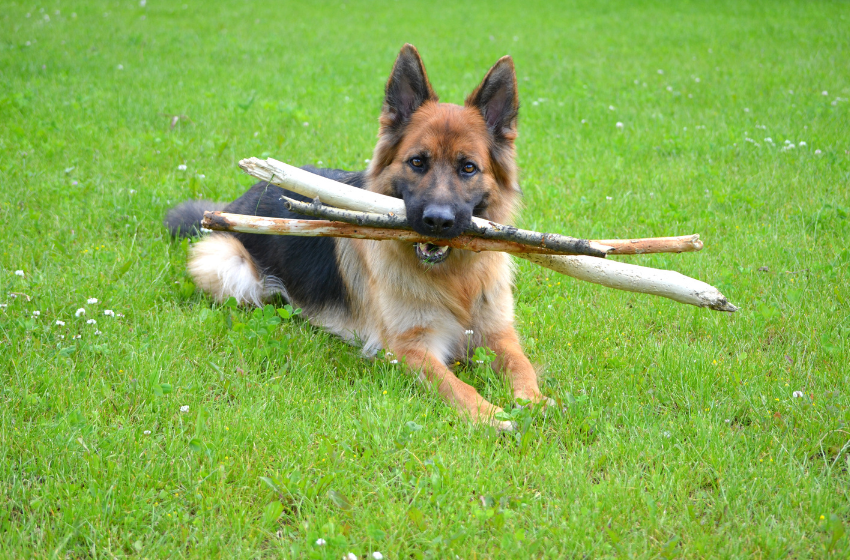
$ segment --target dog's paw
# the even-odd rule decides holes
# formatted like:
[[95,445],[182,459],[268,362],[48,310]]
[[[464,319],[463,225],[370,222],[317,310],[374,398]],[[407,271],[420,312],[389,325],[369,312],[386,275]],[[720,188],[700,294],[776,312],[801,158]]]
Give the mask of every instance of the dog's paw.
[[489,425],[494,428],[499,432],[512,432],[517,429],[517,425],[515,421],[510,419],[503,409],[499,408],[494,408],[493,414],[485,418],[479,416],[479,420]]
[[495,428],[499,432],[513,432],[517,430],[517,425],[515,421],[510,421],[498,420],[494,418],[490,423],[491,426]]
[[527,406],[538,407],[544,410],[557,405],[556,401],[541,394],[537,394],[531,397],[527,397],[520,395],[515,395],[515,399],[518,407],[523,408]]

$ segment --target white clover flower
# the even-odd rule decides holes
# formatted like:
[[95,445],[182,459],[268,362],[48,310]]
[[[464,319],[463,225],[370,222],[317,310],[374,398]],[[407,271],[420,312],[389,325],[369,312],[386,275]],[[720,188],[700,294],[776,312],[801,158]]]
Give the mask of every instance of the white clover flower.
[[748,108],[744,108],[744,112],[749,113],[750,111],[750,109]]
[[302,123],[304,127],[308,127],[309,126],[309,122],[304,122]]
[[187,166],[185,164],[181,164],[179,165],[178,166],[178,170],[183,171],[187,170]]
[[398,360],[397,359],[393,359],[388,363],[393,364],[397,364],[398,362]]
[[107,309],[108,310],[104,310],[104,315],[107,316],[114,316],[115,314],[113,310]]
[[608,110],[614,111],[615,109],[616,108],[612,105],[611,104],[608,108],[610,109]]
[[61,339],[63,339],[66,337],[63,335],[59,335],[60,340]]
[[816,149],[814,153],[816,154],[814,155],[818,155],[822,154],[822,151],[820,149]]
[[118,64],[117,66],[117,70],[123,70],[124,68],[122,64]]
[[151,435],[151,430],[144,430],[143,434],[147,436],[147,435]]
[[65,322],[60,320],[56,320],[55,325],[60,326],[65,326]]
[[73,339],[81,339],[81,335],[80,334],[73,336]]
[[798,144],[798,146],[803,147],[807,146],[806,142],[804,141],[800,141]]
[[383,560],[384,557],[383,556],[381,552],[377,551],[376,551],[372,553],[372,558],[375,560]]
[[345,556],[344,555],[342,560],[357,560],[357,556],[353,552],[349,552]]
[[657,72],[659,75],[663,75],[664,73],[665,72],[661,69],[658,69]]
[[621,129],[625,128],[624,127],[624,124],[621,122],[617,122],[616,124],[616,128]]
[[188,405],[184,405],[180,407],[180,412],[183,413],[188,413],[189,411],[189,407]]
[[822,95],[824,96],[828,96],[828,91],[822,91]]
[[764,140],[764,141],[769,143],[773,143],[773,141],[771,137],[766,137]]
[[198,178],[202,180],[205,179],[205,175],[204,174],[200,174],[199,173]]
[[36,310],[32,312],[32,316],[36,317],[40,316],[40,311]]
[[88,298],[87,300],[87,304],[96,304],[98,303],[98,299],[96,298]]
[[366,164],[370,163],[371,160],[369,159],[364,159],[364,163],[368,163]]
[[792,395],[793,398],[802,398],[804,397],[804,393],[801,391],[794,391]]
[[318,546],[322,546],[326,545],[326,543],[325,539],[321,538],[320,538],[316,540],[315,544]]
[[116,318],[117,317],[119,318],[124,317],[124,315],[120,313],[116,314]]
[[75,315],[77,317],[81,317],[79,316],[85,315],[86,312],[84,308],[80,308],[76,310]]
[[102,333],[101,331],[97,330],[93,333],[96,335],[101,335]]
[[701,83],[699,82],[701,81],[699,77],[697,77],[693,80],[697,83]]
[[610,201],[613,200],[613,197],[609,196],[606,196],[606,200]]
[[672,92],[673,90],[672,86],[667,86],[666,89],[668,92]]
[[89,319],[85,322],[88,324],[95,324],[98,322],[94,319]]
[[8,307],[8,304],[2,303],[0,303],[0,309],[4,309]]
[[22,277],[24,277],[25,274],[23,270],[15,270],[14,274],[17,276]]
[[664,431],[663,434],[664,437],[668,439],[671,438],[672,434],[668,431]]

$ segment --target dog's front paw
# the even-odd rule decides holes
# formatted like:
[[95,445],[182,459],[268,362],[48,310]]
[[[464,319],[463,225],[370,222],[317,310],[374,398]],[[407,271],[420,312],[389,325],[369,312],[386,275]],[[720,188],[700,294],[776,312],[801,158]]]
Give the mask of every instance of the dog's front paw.
[[494,418],[490,423],[491,426],[495,428],[499,432],[514,432],[517,428],[517,423],[513,421],[503,420],[499,420]]
[[545,396],[539,393],[530,394],[516,393],[513,398],[518,402],[518,406],[523,407],[527,405],[535,405],[545,409],[556,406],[556,402],[552,399]]
[[493,414],[486,418],[486,423],[497,430],[499,432],[514,432],[517,428],[517,423],[511,418],[509,414],[505,413],[503,409],[495,407],[494,408]]

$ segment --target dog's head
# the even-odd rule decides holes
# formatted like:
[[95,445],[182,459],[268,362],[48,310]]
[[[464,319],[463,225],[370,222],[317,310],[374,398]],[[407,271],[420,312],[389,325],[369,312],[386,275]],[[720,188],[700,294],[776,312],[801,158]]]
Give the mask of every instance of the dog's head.
[[[416,232],[430,237],[451,238],[458,236],[469,226],[472,215],[504,223],[510,220],[519,195],[514,158],[518,108],[517,85],[512,59],[506,56],[499,60],[461,106],[439,102],[430,84],[421,59],[416,49],[408,44],[402,48],[387,83],[380,121],[379,139],[369,170],[370,190],[405,200],[407,218]],[[448,256],[449,249],[429,244],[418,244],[415,251],[421,261],[436,264]]]

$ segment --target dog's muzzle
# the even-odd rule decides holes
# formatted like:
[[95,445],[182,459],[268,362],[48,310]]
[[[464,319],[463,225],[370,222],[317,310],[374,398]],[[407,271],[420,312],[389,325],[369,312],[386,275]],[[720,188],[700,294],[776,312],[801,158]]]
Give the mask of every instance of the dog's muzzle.
[[444,262],[451,252],[451,248],[447,246],[441,246],[430,243],[416,243],[414,246],[417,258],[424,264],[438,264]]

